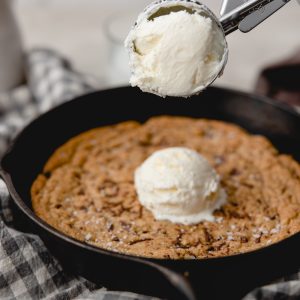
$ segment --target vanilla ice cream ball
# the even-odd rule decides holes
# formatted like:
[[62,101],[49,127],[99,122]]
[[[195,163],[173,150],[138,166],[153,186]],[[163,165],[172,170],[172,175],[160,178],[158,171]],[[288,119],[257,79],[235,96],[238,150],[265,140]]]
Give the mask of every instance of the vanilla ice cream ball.
[[150,4],[139,16],[135,25],[130,32],[125,42],[129,55],[129,63],[132,75],[130,80],[131,86],[138,86],[141,90],[163,96],[170,96],[187,97],[198,93],[214,81],[217,77],[221,75],[227,61],[228,50],[224,32],[216,16],[205,6],[195,1],[174,0],[172,1],[161,1]]
[[214,221],[213,211],[221,206],[225,202],[226,198],[225,192],[220,186],[220,178],[216,172],[205,158],[195,151],[187,148],[177,147],[173,148],[168,148],[155,152],[148,158],[143,163],[135,172],[135,185],[139,200],[142,205],[151,211],[157,220],[167,220],[176,223],[186,224],[186,225],[199,223],[204,220],[210,221]]

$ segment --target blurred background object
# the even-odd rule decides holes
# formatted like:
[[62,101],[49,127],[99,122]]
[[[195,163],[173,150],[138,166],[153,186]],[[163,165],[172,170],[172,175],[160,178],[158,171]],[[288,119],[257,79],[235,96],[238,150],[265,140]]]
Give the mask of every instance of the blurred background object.
[[0,3],[0,92],[12,89],[13,88],[20,84],[23,78],[23,65],[21,44],[21,40],[17,24],[12,11],[12,0],[1,0]]
[[[16,8],[24,39],[26,49],[36,46],[48,47],[57,50],[71,60],[78,71],[94,75],[103,87],[108,87],[128,83],[127,55],[123,51],[123,39],[139,12],[151,1],[141,0],[132,0],[128,1],[116,0],[16,0]],[[215,84],[248,91],[253,90],[258,74],[264,66],[287,57],[300,47],[299,27],[300,23],[300,4],[296,1],[292,1],[248,34],[244,34],[238,31],[228,36],[229,50],[229,60],[223,76]],[[221,0],[203,0],[202,2],[208,6],[218,15],[221,7]]]
[[265,68],[261,73],[257,81],[255,92],[269,97],[280,102],[284,102],[296,108],[300,113],[300,49],[292,55],[292,56],[286,59],[271,65]]
[[130,72],[128,64],[128,54],[124,46],[124,42],[132,26],[135,22],[139,13],[143,10],[149,1],[139,0],[131,0],[128,6],[123,9],[117,8],[110,14],[105,18],[103,25],[103,31],[106,38],[107,45],[109,53],[108,56],[108,61],[106,77],[106,83],[110,86],[124,85],[129,82]]

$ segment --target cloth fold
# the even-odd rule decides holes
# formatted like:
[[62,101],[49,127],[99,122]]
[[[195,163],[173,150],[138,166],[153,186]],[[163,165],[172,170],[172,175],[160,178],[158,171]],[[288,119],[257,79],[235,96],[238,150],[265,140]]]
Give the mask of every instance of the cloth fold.
[[[115,300],[149,300],[154,298],[123,292],[111,292],[90,282],[83,278],[66,273],[55,258],[50,254],[40,238],[35,235],[23,233],[14,229],[14,221],[9,206],[10,197],[4,182],[0,179],[0,298],[5,300],[12,299],[82,299]],[[80,74],[71,69],[69,62],[53,51],[42,49],[37,49],[29,52],[26,57],[27,85],[22,86],[8,93],[0,93],[0,157],[10,141],[20,129],[38,115],[59,104],[80,95],[94,90],[98,88],[96,80],[91,77]],[[300,273],[281,279],[276,283],[256,289],[246,296],[243,300],[278,299],[300,299]],[[263,83],[258,85],[258,89],[262,94],[270,95],[269,85],[274,84],[268,72],[262,72]],[[279,94],[271,92],[272,96]],[[98,270],[105,272],[110,270]]]

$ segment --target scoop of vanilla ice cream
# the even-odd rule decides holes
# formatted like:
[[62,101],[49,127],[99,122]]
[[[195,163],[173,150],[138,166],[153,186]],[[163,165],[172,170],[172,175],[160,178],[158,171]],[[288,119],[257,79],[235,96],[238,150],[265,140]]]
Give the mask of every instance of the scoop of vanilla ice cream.
[[143,91],[157,94],[161,96],[188,96],[198,93],[214,80],[222,71],[227,60],[227,45],[223,31],[214,20],[202,10],[192,13],[182,10],[157,17],[153,19],[139,17],[137,24],[131,31],[126,39],[125,44],[128,49],[132,74],[130,81],[131,85],[140,87]]
[[135,185],[139,200],[143,206],[150,210],[157,220],[168,220],[175,223],[190,224],[198,223],[204,220],[214,221],[213,211],[218,208],[225,202],[226,198],[225,192],[220,186],[220,179],[218,175],[205,158],[195,151],[187,148],[176,147],[174,148],[168,148],[155,152],[148,158],[143,163],[135,172]]

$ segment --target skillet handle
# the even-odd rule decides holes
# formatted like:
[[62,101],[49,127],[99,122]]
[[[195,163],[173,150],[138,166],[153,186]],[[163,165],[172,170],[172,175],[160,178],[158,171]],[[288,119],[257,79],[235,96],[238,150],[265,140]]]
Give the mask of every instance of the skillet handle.
[[147,261],[148,262],[143,262],[146,264],[150,266],[155,269],[162,274],[173,287],[176,294],[170,296],[173,298],[169,298],[167,299],[174,300],[172,299],[185,300],[195,300],[197,299],[195,293],[192,288],[192,287],[187,279],[182,275],[177,272],[165,267],[155,263]]

